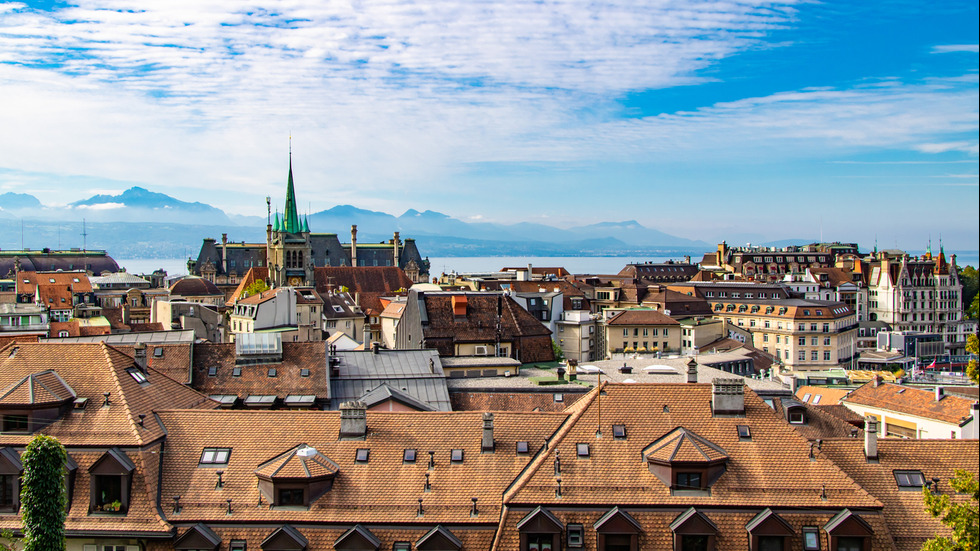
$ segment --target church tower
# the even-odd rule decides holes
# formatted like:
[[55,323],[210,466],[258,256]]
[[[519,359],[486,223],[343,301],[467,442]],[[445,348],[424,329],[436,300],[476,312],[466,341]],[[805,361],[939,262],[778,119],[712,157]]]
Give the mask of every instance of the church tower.
[[282,216],[276,213],[271,229],[267,234],[269,255],[268,264],[272,287],[291,286],[314,286],[314,276],[312,252],[309,228],[307,218],[298,216],[294,188],[291,155],[290,151],[285,207]]

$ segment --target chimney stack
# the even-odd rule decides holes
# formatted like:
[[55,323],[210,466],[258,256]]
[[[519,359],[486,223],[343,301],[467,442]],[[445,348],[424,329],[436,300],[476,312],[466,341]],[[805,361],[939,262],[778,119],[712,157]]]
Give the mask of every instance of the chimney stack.
[[351,267],[357,267],[357,252],[356,248],[357,244],[357,226],[352,224],[351,229]]
[[227,275],[228,271],[228,267],[227,244],[228,240],[227,237],[227,233],[222,233],[222,268],[223,272]]
[[944,388],[942,386],[938,385],[935,388],[935,401],[938,402],[942,400],[945,394],[944,392]]
[[137,343],[134,347],[134,358],[135,362],[141,371],[146,372],[148,367],[146,346],[145,343]]
[[873,378],[873,386],[876,388],[880,386],[883,382],[883,380],[881,376],[875,375]]
[[371,343],[371,349],[372,353],[376,355],[380,353],[380,343],[376,341],[375,341]]
[[872,416],[867,416],[865,419],[865,453],[867,461],[876,461],[878,457],[877,439],[878,435],[878,419]]
[[692,356],[687,364],[688,369],[687,374],[687,383],[697,383],[697,362]]
[[481,447],[481,452],[488,452],[492,453],[494,450],[494,443],[493,428],[494,414],[490,412],[483,413],[483,429]]
[[712,405],[713,415],[744,415],[745,411],[744,390],[744,380],[740,378],[719,378],[712,381]]
[[340,408],[341,416],[340,439],[365,439],[367,430],[366,423],[366,403],[358,401],[341,402]]

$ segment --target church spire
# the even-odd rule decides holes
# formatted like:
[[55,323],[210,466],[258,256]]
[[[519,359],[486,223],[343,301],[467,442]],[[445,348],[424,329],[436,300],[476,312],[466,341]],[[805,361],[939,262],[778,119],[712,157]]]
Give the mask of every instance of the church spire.
[[291,145],[290,145],[289,168],[285,209],[283,216],[282,230],[288,233],[300,233],[301,227],[297,211],[294,189],[291,158]]

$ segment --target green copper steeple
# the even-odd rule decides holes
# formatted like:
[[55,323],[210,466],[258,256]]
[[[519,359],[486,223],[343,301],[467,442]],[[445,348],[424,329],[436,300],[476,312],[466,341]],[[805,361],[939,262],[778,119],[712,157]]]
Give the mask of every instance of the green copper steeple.
[[300,221],[297,212],[294,190],[293,178],[291,162],[291,154],[290,152],[289,172],[288,176],[285,209],[283,216],[282,230],[288,233],[300,233],[302,229]]
[[281,231],[281,227],[279,218],[279,214],[277,211],[275,214],[273,225],[272,227],[273,231],[277,232]]

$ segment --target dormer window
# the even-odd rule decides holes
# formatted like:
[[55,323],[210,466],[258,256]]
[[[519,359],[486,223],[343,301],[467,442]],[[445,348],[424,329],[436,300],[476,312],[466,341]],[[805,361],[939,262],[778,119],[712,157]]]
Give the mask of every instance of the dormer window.
[[0,513],[14,513],[19,510],[20,478],[23,471],[23,467],[18,453],[12,447],[5,447],[0,450]]
[[643,449],[643,455],[647,462],[649,471],[671,489],[671,493],[704,492],[725,472],[729,456],[725,450],[704,438],[680,426]]
[[307,507],[320,496],[329,491],[339,470],[339,466],[314,448],[302,444],[263,463],[254,471],[257,477],[260,494],[273,506],[298,506]]
[[90,502],[90,512],[117,513],[125,514],[129,507],[131,482],[135,466],[125,453],[118,448],[112,448],[107,452],[89,468],[91,497]]

